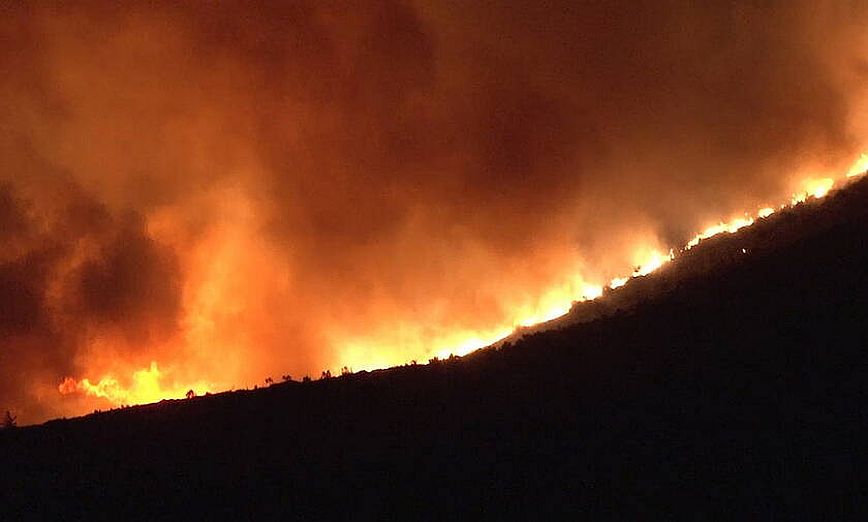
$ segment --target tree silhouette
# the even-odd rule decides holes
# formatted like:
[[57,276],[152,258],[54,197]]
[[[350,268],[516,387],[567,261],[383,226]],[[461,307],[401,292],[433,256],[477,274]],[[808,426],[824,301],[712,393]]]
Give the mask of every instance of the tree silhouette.
[[285,382],[291,381],[292,379],[291,375],[289,374],[285,374],[282,376],[282,380]]
[[5,429],[11,429],[17,427],[17,418],[14,416],[7,410],[4,418],[2,427]]
[[273,377],[267,377],[265,380],[265,384],[271,386],[274,382],[272,378]]
[[321,374],[320,380],[330,379],[332,376],[330,370],[324,370]]
[[196,397],[196,394],[194,390],[192,389],[190,389],[186,394],[186,398],[189,399]]

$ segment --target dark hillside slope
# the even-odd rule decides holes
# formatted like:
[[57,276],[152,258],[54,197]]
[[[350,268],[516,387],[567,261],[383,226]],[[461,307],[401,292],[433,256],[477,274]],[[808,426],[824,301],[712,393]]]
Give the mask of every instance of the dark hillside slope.
[[[121,410],[1,434],[3,515],[34,513],[46,519],[123,512],[126,518],[368,518],[399,514],[420,518],[473,517],[547,520],[551,515],[584,514],[606,519],[671,514],[700,518],[801,518],[813,515],[833,519],[855,514],[862,506],[866,469],[861,462],[868,430],[868,182],[863,180],[818,205],[804,205],[755,231],[780,240],[754,243],[749,254],[735,256],[715,270],[685,270],[672,284],[636,282],[660,287],[651,299],[637,300],[626,311],[603,310],[597,320],[528,336],[499,350],[484,350],[463,359],[354,375],[306,384],[288,383],[253,392],[238,392]],[[696,249],[731,250],[747,237],[737,233]]]

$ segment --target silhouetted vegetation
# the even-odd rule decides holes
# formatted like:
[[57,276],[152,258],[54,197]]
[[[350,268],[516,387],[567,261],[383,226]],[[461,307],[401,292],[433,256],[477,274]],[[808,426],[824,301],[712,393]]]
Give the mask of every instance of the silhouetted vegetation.
[[17,421],[16,417],[12,415],[10,411],[6,410],[2,426],[3,429],[11,429],[17,427]]

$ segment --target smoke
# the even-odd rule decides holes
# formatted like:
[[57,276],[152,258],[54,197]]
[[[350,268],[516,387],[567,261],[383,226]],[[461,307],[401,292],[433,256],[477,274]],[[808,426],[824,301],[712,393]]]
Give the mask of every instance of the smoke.
[[437,351],[501,329],[578,294],[583,284],[599,284],[631,270],[638,250],[676,246],[712,220],[782,201],[802,176],[842,168],[868,145],[868,40],[863,27],[868,5],[864,0],[755,2],[742,5],[686,2],[386,2],[228,2],[188,5],[160,1],[136,6],[102,3],[6,6],[0,23],[0,405],[18,411],[26,423],[100,404],[56,392],[64,377],[128,376],[155,360],[175,386],[207,381],[214,389],[251,384],[267,376],[316,374],[323,368],[379,366],[429,358]]

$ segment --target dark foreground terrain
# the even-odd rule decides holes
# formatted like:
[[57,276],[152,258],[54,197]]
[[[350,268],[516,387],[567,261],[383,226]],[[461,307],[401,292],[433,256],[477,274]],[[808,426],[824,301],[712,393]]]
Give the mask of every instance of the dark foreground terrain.
[[[545,520],[554,516],[645,519],[671,515],[690,518],[837,519],[859,515],[868,479],[863,462],[868,432],[868,185],[861,182],[819,204],[807,204],[764,221],[745,233],[714,239],[691,251],[661,273],[626,286],[649,290],[620,308],[614,292],[598,304],[594,318],[459,359],[300,384],[289,382],[253,392],[238,392],[121,410],[0,433],[2,464],[0,518],[82,519],[86,516],[153,519],[496,518]],[[573,311],[587,319],[588,304]]]

